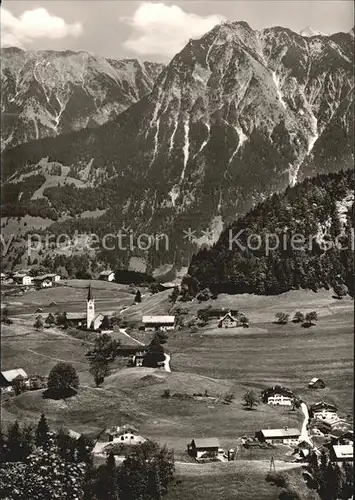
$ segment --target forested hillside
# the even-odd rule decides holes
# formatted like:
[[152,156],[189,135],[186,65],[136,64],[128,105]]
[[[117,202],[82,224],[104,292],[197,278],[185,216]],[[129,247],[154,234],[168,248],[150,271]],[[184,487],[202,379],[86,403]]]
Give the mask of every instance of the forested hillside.
[[353,256],[354,242],[352,220],[354,193],[354,173],[352,169],[334,174],[321,175],[288,188],[282,194],[275,194],[240,218],[223,231],[218,242],[210,249],[203,249],[192,258],[189,273],[197,279],[202,287],[207,287],[216,292],[240,293],[277,294],[293,289],[301,288],[317,290],[322,287],[330,287],[337,283],[344,283],[352,291],[354,264]]

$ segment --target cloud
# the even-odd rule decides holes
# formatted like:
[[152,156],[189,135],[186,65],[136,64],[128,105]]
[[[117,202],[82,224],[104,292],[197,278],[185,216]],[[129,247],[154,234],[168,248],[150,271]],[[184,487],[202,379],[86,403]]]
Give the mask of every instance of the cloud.
[[82,27],[81,23],[67,24],[65,20],[59,17],[52,15],[44,8],[37,8],[25,11],[18,17],[14,16],[8,9],[1,8],[1,46],[14,46],[23,47],[32,41],[39,38],[59,39],[69,36],[79,36],[82,32]]
[[215,26],[226,19],[220,15],[212,15],[204,17],[191,13],[187,13],[178,6],[174,5],[166,5],[163,3],[152,3],[144,2],[137,9],[131,18],[121,18],[121,21],[125,22],[133,27],[134,29],[131,37],[123,43],[125,47],[141,55],[153,54],[157,54],[165,56],[173,56],[181,50],[190,38],[200,37]]

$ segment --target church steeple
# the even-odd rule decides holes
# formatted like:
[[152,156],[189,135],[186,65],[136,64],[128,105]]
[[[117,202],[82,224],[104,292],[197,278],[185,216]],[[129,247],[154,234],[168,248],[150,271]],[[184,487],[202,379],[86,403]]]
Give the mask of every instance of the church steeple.
[[95,307],[94,300],[91,287],[91,283],[88,288],[87,303],[87,327],[89,330],[92,326],[93,321],[95,317]]

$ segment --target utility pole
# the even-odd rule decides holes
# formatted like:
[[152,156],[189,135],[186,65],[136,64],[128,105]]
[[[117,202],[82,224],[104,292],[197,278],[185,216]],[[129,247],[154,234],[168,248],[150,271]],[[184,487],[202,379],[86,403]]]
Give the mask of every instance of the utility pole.
[[270,460],[270,468],[269,470],[271,473],[272,469],[275,473],[276,471],[274,459],[273,455]]

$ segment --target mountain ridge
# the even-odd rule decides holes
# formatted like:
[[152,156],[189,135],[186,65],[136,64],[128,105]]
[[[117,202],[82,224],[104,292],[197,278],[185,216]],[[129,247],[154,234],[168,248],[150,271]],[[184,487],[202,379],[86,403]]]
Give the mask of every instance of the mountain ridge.
[[95,127],[112,119],[151,90],[155,79],[163,65],[158,63],[142,62],[137,59],[116,60],[112,58],[106,58],[83,51],[55,51],[51,50],[27,51],[14,47],[2,48],[2,64],[1,73],[2,95],[2,149],[30,140],[67,133],[87,127]]
[[[72,221],[87,230],[93,225],[119,229],[124,221],[136,230],[169,232],[174,247],[166,255],[157,257],[160,265],[163,259],[182,261],[192,255],[182,239],[182,232],[189,225],[195,230],[217,227],[210,242],[216,241],[222,227],[276,191],[281,191],[306,176],[324,172],[333,172],[346,167],[353,160],[352,129],[353,77],[353,40],[350,34],[342,33],[324,37],[304,37],[280,26],[254,32],[246,22],[229,22],[217,26],[198,40],[191,40],[159,74],[151,91],[112,121],[94,130],[85,130],[56,138],[37,141],[13,149],[4,153],[4,172],[5,186],[15,182],[22,172],[35,172],[40,162],[69,170],[72,177],[83,178],[83,171],[91,181],[82,189],[74,185],[50,186],[43,192],[50,207],[61,217],[77,217],[92,204],[93,209],[106,210],[97,221]],[[328,143],[323,136],[325,132],[336,137],[341,147],[331,145],[332,155],[324,167],[322,159],[323,146]]]

